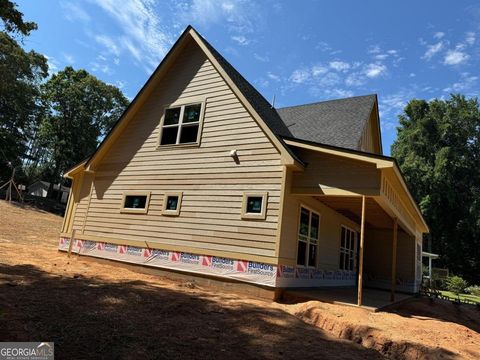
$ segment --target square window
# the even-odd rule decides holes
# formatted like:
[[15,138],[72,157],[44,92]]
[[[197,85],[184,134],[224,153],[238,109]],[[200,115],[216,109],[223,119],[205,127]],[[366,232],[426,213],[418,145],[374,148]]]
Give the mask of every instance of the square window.
[[181,108],[182,107],[179,107],[175,108],[170,108],[165,110],[165,117],[163,126],[164,125],[174,125],[179,123]]
[[262,209],[262,205],[263,197],[260,197],[252,196],[247,198],[247,213],[257,213],[255,214],[261,213]]
[[170,127],[164,128],[162,132],[161,145],[165,145],[176,144],[178,130],[178,126],[173,126],[175,127]]
[[167,199],[167,203],[165,209],[169,211],[176,211],[178,206],[178,196],[168,196]]
[[266,209],[267,193],[245,193],[243,197],[242,210],[242,218],[247,219],[265,219],[266,215]]
[[197,144],[199,139],[199,133],[201,129],[202,107],[204,103],[198,103],[166,108],[161,123],[159,146],[168,145],[193,144]]
[[181,131],[180,142],[178,143],[193,143],[197,142],[198,133],[199,127],[198,125],[195,125],[191,126],[184,126]]
[[141,194],[133,193],[124,193],[120,209],[120,212],[131,213],[146,213],[148,209],[149,200],[150,196],[150,193],[139,193]]
[[181,204],[182,200],[182,194],[181,192],[177,192],[173,193],[167,192],[169,193],[165,193],[165,195],[163,205],[163,210],[162,214],[165,215],[174,216],[178,216],[180,213]]
[[127,195],[125,198],[124,208],[129,208],[134,208],[132,209],[139,208],[143,209],[145,208],[147,196]]
[[183,121],[184,123],[197,122],[199,121],[200,117],[201,108],[201,104],[197,104],[193,105],[185,106]]

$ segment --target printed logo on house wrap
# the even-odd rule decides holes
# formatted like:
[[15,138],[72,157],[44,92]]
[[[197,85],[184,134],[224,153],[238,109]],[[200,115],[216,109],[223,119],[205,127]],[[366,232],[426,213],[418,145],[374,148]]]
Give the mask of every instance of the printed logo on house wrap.
[[234,260],[225,258],[217,257],[212,257],[211,263],[211,267],[215,268],[233,270],[234,268]]
[[192,254],[186,253],[181,253],[180,256],[180,260],[182,263],[195,264],[199,264],[200,262],[200,257],[201,256]]
[[86,251],[91,251],[95,249],[97,243],[93,241],[91,241],[85,240],[83,243],[83,249]]
[[276,274],[276,270],[274,266],[267,264],[252,262],[248,262],[248,265],[247,272],[253,274],[269,276],[275,276]]
[[277,277],[282,278],[294,278],[295,276],[295,267],[287,266],[283,265],[279,265],[277,269]]
[[158,249],[154,249],[152,252],[152,257],[160,259],[168,260],[170,255],[170,252],[168,251]]
[[127,249],[127,254],[130,255],[137,256],[141,256],[143,248],[132,246],[128,246]]
[[117,251],[117,245],[108,243],[105,243],[104,248],[104,250],[108,252],[112,252],[116,253]]
[[302,279],[309,279],[310,277],[310,270],[307,268],[297,267],[296,270],[296,277]]

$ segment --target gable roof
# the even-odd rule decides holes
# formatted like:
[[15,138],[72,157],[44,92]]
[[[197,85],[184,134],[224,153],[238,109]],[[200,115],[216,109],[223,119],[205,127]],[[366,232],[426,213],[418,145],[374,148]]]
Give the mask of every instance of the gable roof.
[[[121,132],[128,121],[128,115],[134,112],[139,105],[142,99],[146,97],[150,89],[155,85],[155,81],[159,79],[161,71],[168,66],[178,49],[182,47],[188,34],[197,43],[220,73],[224,79],[230,86],[240,99],[247,108],[250,106],[252,115],[263,130],[272,142],[285,157],[287,164],[298,165],[302,166],[303,163],[283,141],[280,136],[290,136],[288,129],[279,116],[275,109],[269,105],[268,101],[213,48],[190,24],[184,31],[127,108],[91,156],[86,160],[84,164],[80,163],[71,169],[84,168],[88,168],[94,159],[104,152],[108,143],[114,141],[115,135]],[[65,175],[69,177],[69,171]]]
[[281,108],[277,109],[277,111],[283,121],[287,126],[293,137],[304,140],[336,146],[344,148],[358,150],[359,143],[366,125],[377,100],[376,95],[366,95],[348,98],[326,101],[303,105]]

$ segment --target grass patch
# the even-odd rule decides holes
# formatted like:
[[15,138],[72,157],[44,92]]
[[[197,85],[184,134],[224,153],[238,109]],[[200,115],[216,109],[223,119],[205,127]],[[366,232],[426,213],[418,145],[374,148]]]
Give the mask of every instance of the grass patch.
[[[469,294],[460,294],[459,297],[460,299],[474,301],[478,303],[480,303],[480,297],[478,296],[473,295]],[[453,299],[457,299],[457,295],[456,295],[452,292],[444,290],[440,290],[441,294],[445,296],[447,296]]]

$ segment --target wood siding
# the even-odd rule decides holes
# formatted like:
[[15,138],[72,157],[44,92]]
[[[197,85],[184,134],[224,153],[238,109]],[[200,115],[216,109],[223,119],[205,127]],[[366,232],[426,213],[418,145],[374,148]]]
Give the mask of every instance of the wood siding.
[[[289,265],[296,265],[299,218],[299,212],[302,205],[320,214],[320,223],[318,253],[319,260],[319,268],[326,270],[338,270],[339,264],[341,225],[344,225],[358,231],[359,227],[357,224],[315,199],[309,196],[301,196],[291,195],[287,187],[287,193],[285,194],[281,237],[279,251],[280,262]],[[287,172],[287,184],[296,178],[301,173],[295,172]]]
[[[391,279],[391,273],[392,250],[393,238],[393,230],[366,229],[365,252],[365,273],[369,276],[384,279]],[[413,281],[415,278],[415,238],[402,231],[398,231],[397,258],[397,278],[407,281]]]
[[[129,241],[138,241],[143,247],[146,243],[161,248],[162,244],[184,248],[195,248],[199,254],[225,255],[242,253],[247,260],[253,255],[275,258],[275,253],[283,166],[280,154],[200,49],[192,41],[184,49],[168,73],[161,81],[96,168],[90,202],[89,197],[91,180],[85,177],[74,221],[74,228],[86,235]],[[206,105],[200,146],[158,148],[160,119],[165,105],[182,102],[203,97]],[[268,191],[268,200],[265,220],[249,220],[241,219],[242,196],[245,191]],[[147,214],[125,214],[119,212],[123,191],[151,191],[150,205]],[[184,192],[179,216],[175,217],[162,215],[164,193],[173,191]],[[239,160],[238,164],[228,155],[233,148],[237,150]]]
[[357,161],[327,154],[322,154],[305,149],[297,148],[296,152],[299,156],[307,165],[305,171],[296,173],[292,183],[294,193],[317,194],[322,194],[319,185],[330,187],[337,188],[354,192],[369,190],[373,192],[378,192],[380,188],[380,173],[374,164]]

